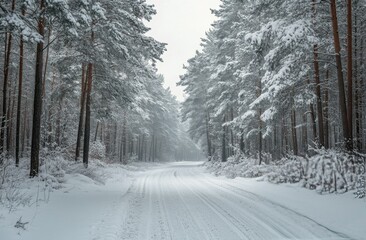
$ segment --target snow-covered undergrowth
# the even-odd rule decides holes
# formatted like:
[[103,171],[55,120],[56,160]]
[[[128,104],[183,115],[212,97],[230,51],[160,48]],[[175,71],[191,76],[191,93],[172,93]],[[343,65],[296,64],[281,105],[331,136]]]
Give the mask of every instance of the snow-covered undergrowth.
[[91,160],[86,169],[81,162],[76,162],[64,159],[67,158],[61,154],[57,155],[51,154],[42,158],[39,176],[33,179],[29,178],[29,159],[21,159],[19,167],[16,167],[14,159],[6,159],[0,167],[0,210],[5,211],[12,212],[22,207],[31,207],[39,204],[43,202],[48,202],[53,191],[63,191],[67,186],[68,181],[76,180],[91,185],[104,185],[111,175],[123,173],[120,175],[126,177],[126,171],[128,167],[117,164],[107,164],[99,160]]
[[256,159],[240,156],[230,157],[227,162],[211,161],[205,163],[208,170],[216,175],[223,175],[229,178],[241,177],[248,178],[254,178],[261,177],[263,180],[278,184],[281,183],[298,183],[303,187],[310,189],[314,189],[319,193],[343,193],[348,191],[357,190],[357,197],[364,197],[365,191],[365,160],[364,156],[356,155],[352,155],[334,150],[330,151],[320,150],[317,155],[310,157],[291,156],[269,164],[258,165],[258,161]]

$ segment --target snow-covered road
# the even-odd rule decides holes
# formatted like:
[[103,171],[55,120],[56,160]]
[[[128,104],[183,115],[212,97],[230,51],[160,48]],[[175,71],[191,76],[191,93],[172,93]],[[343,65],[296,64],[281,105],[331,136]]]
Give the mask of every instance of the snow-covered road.
[[215,177],[204,173],[203,169],[194,163],[178,163],[166,165],[161,168],[145,172],[137,177],[125,197],[128,201],[128,211],[121,229],[121,239],[139,239],[143,240],[150,239],[160,240],[165,239],[185,239],[189,240],[218,239],[226,240],[247,239],[349,239],[342,234],[333,231],[302,215],[268,200],[240,188],[230,180]]
[[[201,240],[208,239],[230,240],[315,239],[364,239],[364,220],[366,216],[363,202],[357,201],[350,196],[322,196],[297,186],[275,185],[250,179],[229,179],[222,177],[216,177],[206,172],[201,163],[187,162],[151,165],[151,164],[138,166],[132,171],[116,166],[107,167],[103,170],[108,179],[105,185],[95,184],[91,179],[81,175],[68,175],[68,181],[64,188],[52,193],[49,203],[18,210],[13,213],[0,212],[0,240],[10,240],[141,240]],[[20,218],[28,223],[25,230],[14,228],[14,224]],[[352,238],[346,235],[341,233],[351,234]]]

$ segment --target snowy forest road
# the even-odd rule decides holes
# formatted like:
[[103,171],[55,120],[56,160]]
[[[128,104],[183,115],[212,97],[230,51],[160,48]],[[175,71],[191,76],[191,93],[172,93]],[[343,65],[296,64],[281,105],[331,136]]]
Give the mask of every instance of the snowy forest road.
[[247,191],[230,179],[217,178],[205,172],[197,163],[184,162],[164,165],[155,169],[146,171],[137,177],[124,197],[128,206],[120,236],[124,239],[132,240],[153,239],[161,240],[166,239],[172,240],[179,239],[196,240],[210,239],[241,240],[248,239],[252,240],[259,239],[349,239],[348,237],[331,230],[300,214]]

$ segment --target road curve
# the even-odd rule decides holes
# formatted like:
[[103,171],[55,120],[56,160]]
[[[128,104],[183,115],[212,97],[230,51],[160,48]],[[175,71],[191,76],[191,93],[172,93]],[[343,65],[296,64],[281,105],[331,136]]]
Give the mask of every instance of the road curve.
[[230,180],[223,180],[207,174],[199,164],[187,162],[167,164],[155,169],[146,171],[138,176],[123,199],[128,202],[123,224],[120,230],[122,239],[135,240],[179,240],[183,239],[190,240],[212,240],[216,239],[223,240],[236,240],[299,239],[350,239],[343,235],[331,230],[300,214],[268,200],[246,191],[232,184]]

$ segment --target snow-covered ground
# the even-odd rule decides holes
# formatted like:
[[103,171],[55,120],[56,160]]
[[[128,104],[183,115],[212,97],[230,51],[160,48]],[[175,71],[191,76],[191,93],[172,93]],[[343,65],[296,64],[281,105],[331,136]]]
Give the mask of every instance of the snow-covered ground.
[[[27,207],[22,207],[10,214],[5,207],[0,207],[0,240],[71,240],[145,239],[179,239],[195,240],[212,239],[234,240],[242,239],[366,239],[366,200],[354,199],[351,193],[325,196],[290,184],[277,185],[253,179],[216,177],[206,172],[201,163],[187,162],[143,165],[127,169],[114,165],[103,168],[102,173],[106,180],[104,185],[81,174],[67,174],[64,187],[51,193],[48,202],[43,202]],[[23,222],[29,222],[23,230],[14,226],[21,216]],[[33,184],[28,187],[36,193],[37,185]]]

